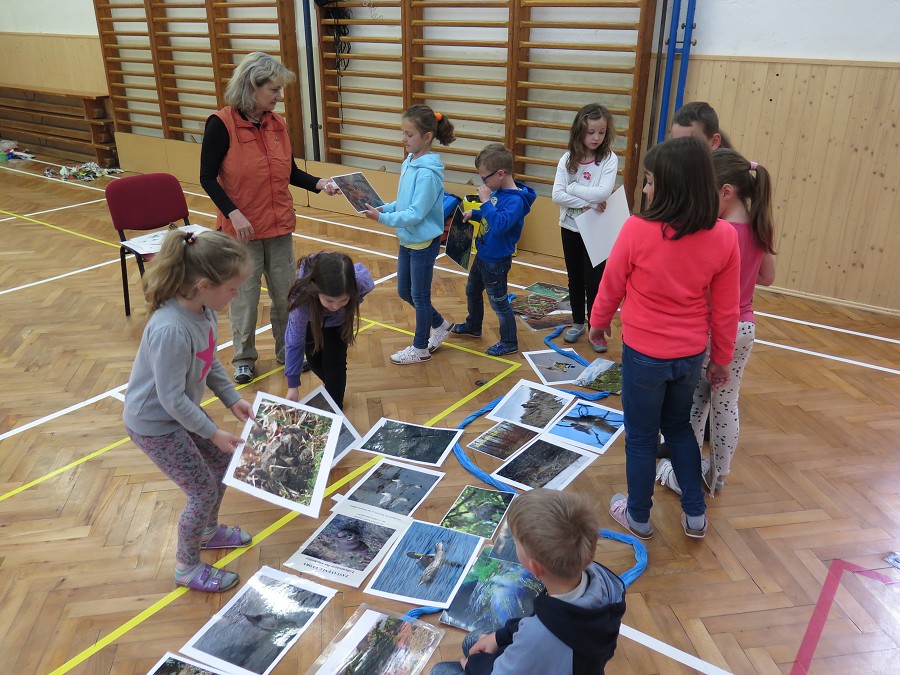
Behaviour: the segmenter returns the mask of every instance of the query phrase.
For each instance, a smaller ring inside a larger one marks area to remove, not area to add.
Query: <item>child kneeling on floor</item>
[[[466,321],[451,328],[452,334],[481,337],[484,312],[483,292],[487,292],[488,299],[499,320],[500,341],[485,350],[488,355],[499,356],[518,352],[516,320],[508,299],[507,280],[516,246],[522,234],[525,219],[537,195],[533,189],[516,181],[513,176],[513,153],[500,143],[492,143],[485,147],[474,161],[483,183],[477,189],[481,207],[463,214],[465,220],[481,220],[484,224],[482,233],[477,239],[477,255],[470,268],[466,290],[468,315]]]
[[[508,521],[520,563],[544,583],[546,591],[534,599],[534,615],[520,619],[512,619],[494,633],[482,635],[471,633],[463,640],[463,656],[460,661],[439,663],[431,671],[431,675],[486,674],[594,675],[603,673],[605,665],[613,656],[625,607],[625,588],[623,582],[607,568],[593,561],[598,535],[599,524],[591,504],[581,495],[545,489],[536,489],[514,498],[508,513]]]

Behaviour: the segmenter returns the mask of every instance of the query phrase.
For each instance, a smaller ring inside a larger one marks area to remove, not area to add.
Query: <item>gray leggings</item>
[[[176,559],[179,564],[189,566],[200,562],[201,537],[205,528],[217,526],[219,510],[226,487],[222,481],[232,456],[222,452],[209,440],[196,435],[182,428],[169,434],[154,436],[142,436],[128,429],[129,437],[154,463],[165,474],[187,495],[187,502],[179,520]]]

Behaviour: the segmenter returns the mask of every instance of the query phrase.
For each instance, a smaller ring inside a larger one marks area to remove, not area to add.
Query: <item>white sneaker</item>
[[[441,326],[432,329],[428,344],[428,348],[429,353],[434,353],[441,345],[448,335],[449,335],[454,324],[446,320]]]
[[[390,361],[395,364],[400,365],[405,365],[419,363],[428,361],[432,358],[428,352],[422,355],[418,349],[413,346],[410,346],[390,356]]]
[[[658,461],[656,476],[656,481],[662,485],[668,487],[679,495],[683,494],[682,493],[675,476],[673,467],[669,459],[665,458]]]
[[[670,459],[665,458],[658,461],[656,476],[656,481],[672,490],[680,496],[682,493],[674,472]],[[709,457],[701,457],[701,470],[704,482],[710,490],[711,464]]]

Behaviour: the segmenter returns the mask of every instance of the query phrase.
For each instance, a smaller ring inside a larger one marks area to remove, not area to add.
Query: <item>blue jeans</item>
[[[461,675],[465,672],[457,660],[448,662],[440,662],[431,668],[429,675]],[[470,632],[464,639],[462,643],[462,651],[464,656],[468,657],[470,648],[486,633],[477,632]]]
[[[400,298],[415,307],[416,323],[413,345],[419,349],[427,349],[431,329],[441,326],[445,319],[433,308],[431,301],[431,290],[434,265],[440,246],[440,238],[436,237],[426,249],[414,250],[401,245],[398,257],[397,290]]]
[[[489,303],[499,319],[500,340],[505,343],[517,346],[517,337],[515,317],[508,299],[507,276],[511,266],[511,255],[498,262],[486,262],[476,257],[470,269],[465,291],[467,299],[468,316],[465,323],[475,332],[481,332],[484,314],[483,291],[487,292]]]
[[[623,343],[622,356],[622,400],[626,441],[626,473],[628,488],[628,511],[634,521],[645,522],[649,521],[655,478],[657,449],[660,430],[665,437],[675,475],[682,490],[681,502],[683,511],[689,516],[704,515],[706,507],[702,483],[699,447],[691,426],[690,417],[694,391],[700,376],[705,353],[674,359],[658,359],[642,354]]]

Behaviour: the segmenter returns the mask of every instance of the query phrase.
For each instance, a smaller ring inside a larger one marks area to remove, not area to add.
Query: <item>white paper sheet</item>
[[[608,258],[614,244],[624,223],[631,216],[623,184],[607,199],[605,212],[600,213],[593,207],[574,219],[591,259],[591,263],[595,267]]]

